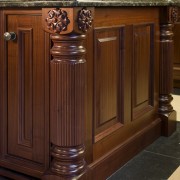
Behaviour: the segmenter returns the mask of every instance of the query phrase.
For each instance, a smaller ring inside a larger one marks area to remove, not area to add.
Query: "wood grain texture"
[[[123,61],[122,57],[123,57],[121,49],[122,43],[120,38],[123,34],[123,28],[121,27],[117,28],[113,27],[109,28],[95,29],[95,37],[94,46],[95,50],[94,69],[94,95],[95,93],[94,102],[94,106],[95,118],[94,116],[95,132],[97,136],[95,141],[101,137],[102,139],[104,133],[105,136],[110,133],[114,130],[121,126],[122,120],[122,116],[121,118],[122,113],[118,107],[120,106],[122,97],[120,89],[121,83],[121,73],[122,73],[121,69]],[[108,132],[106,134],[105,132],[102,134],[103,130]],[[102,133],[99,135],[97,134]]]
[[[160,27],[160,44],[160,65],[161,63],[160,70],[160,84],[159,111],[160,116],[162,119],[162,134],[166,136],[169,136],[175,131],[176,127],[176,113],[173,109],[172,105],[171,104],[172,98],[173,100],[171,93],[172,93],[173,85],[173,63],[174,55],[173,28],[173,24],[168,21],[171,21],[167,18],[165,23],[165,19],[163,17],[163,22]]]
[[[133,63],[132,86],[133,92],[132,90],[133,102],[133,120],[138,118],[138,116],[141,116],[148,111],[152,109],[154,98],[153,99],[154,79],[154,29],[154,25],[152,24],[141,24],[139,25],[135,25],[134,28],[133,32],[134,40],[134,54]]]
[[[2,122],[2,131],[1,138],[5,140],[1,142],[1,165],[17,171],[29,174],[36,177],[40,177],[42,175],[48,164],[48,155],[47,157],[49,146],[48,131],[46,131],[48,123],[48,116],[45,116],[46,112],[45,111],[48,106],[46,98],[48,99],[47,86],[48,74],[45,74],[47,70],[46,58],[44,53],[45,35],[39,25],[41,22],[41,11],[32,11],[26,12],[22,10],[21,14],[17,11],[4,11],[3,14],[5,20],[3,26],[3,31],[14,31],[17,35],[17,40],[7,42],[1,41],[4,48],[2,55],[2,60],[4,60],[2,68],[3,75],[2,88],[3,86],[2,92],[5,96],[3,97],[4,101],[1,101],[1,105],[8,108],[3,110],[1,118]]]
[[[86,163],[84,159],[84,143],[85,103],[85,82],[86,78],[85,73],[86,65],[86,61],[84,57],[85,53],[85,49],[83,45],[83,41],[85,40],[85,35],[72,34],[66,35],[56,35],[51,34],[51,39],[53,43],[53,46],[51,50],[51,54],[53,58],[50,63],[51,70],[50,81],[50,128],[50,137],[52,146],[51,151],[51,155],[52,159],[51,166],[48,173],[43,177],[46,179],[52,179],[58,176],[60,178],[81,176],[86,169]]]
[[[35,45],[32,38],[38,30],[37,25],[35,26],[35,17],[27,16],[23,25],[22,24],[21,16],[8,15],[8,24],[9,22],[8,30],[13,29],[18,29],[18,39],[17,43],[12,42],[8,42],[8,107],[8,129],[12,129],[12,131],[8,131],[8,154],[15,155],[42,163],[44,158],[44,150],[43,152],[44,145],[44,141],[37,141],[38,137],[44,137],[44,131],[41,127],[41,130],[35,129],[39,125],[44,128],[44,121],[43,123],[44,115],[43,107],[44,101],[44,91],[43,84],[44,72],[38,74],[36,70],[38,64],[33,62],[33,50],[35,54],[38,49],[32,49]],[[25,142],[20,142],[24,139],[26,139],[26,135],[29,140],[30,150]],[[33,22],[34,27],[28,29],[22,29],[21,26],[30,26]],[[17,19],[19,22],[19,24],[13,25],[14,20],[11,19]],[[33,153],[33,149],[37,152],[39,151],[39,155]],[[39,64],[39,68],[42,68],[44,64]],[[42,44],[43,42],[43,37],[41,34]],[[32,34],[32,28],[33,28],[34,34]],[[39,15],[39,22],[41,18]],[[36,83],[38,79],[38,85]],[[41,117],[39,120],[39,115]],[[41,109],[37,109],[41,107]],[[33,129],[32,124],[34,127]],[[33,148],[32,147],[33,142]]]
[[[117,170],[118,170],[120,166],[122,166],[129,160],[138,153],[150,143],[151,143],[160,136],[161,130],[160,132],[161,126],[161,120],[159,119],[155,119],[154,122],[153,122],[146,126],[146,128],[142,129],[136,134],[136,133],[130,138],[125,137],[127,138],[126,139],[122,144],[120,144],[110,151],[104,155],[103,155],[97,160],[95,160],[92,164],[88,165],[90,170],[88,178],[93,179],[103,180],[107,178],[113,173]]]
[[[111,52],[117,53],[109,44],[109,48],[105,50],[101,47],[101,51],[95,48],[95,53],[94,64],[93,68],[97,66],[99,60],[101,60],[101,55],[103,56],[100,67],[97,73],[99,75],[102,70],[105,66],[103,65],[104,61],[108,61],[113,57],[114,57],[114,61],[118,61],[118,57],[120,63],[117,71],[118,77],[116,80],[119,88],[118,92],[122,97],[116,109],[121,112],[120,114],[122,126],[118,126],[110,125],[99,133],[98,135],[94,134],[95,138],[93,146],[93,161],[98,161],[101,157],[105,155],[120,144],[124,142],[127,138],[132,137],[136,133],[143,129],[155,120],[157,116],[158,105],[159,83],[159,48],[158,43],[159,39],[158,34],[159,26],[158,13],[158,9],[154,8],[150,9],[132,8],[127,8],[126,11],[121,8],[113,8],[113,12],[108,8],[104,8],[100,9],[95,9],[95,13],[96,17],[94,22],[95,30],[102,32],[107,28],[107,32],[101,35],[104,39],[112,40],[112,30],[122,26],[123,32],[119,33],[119,37],[116,35],[119,40],[119,55],[112,57]],[[95,81],[96,83],[103,82],[102,79],[98,81],[98,77],[94,73]],[[102,91],[106,92],[109,87],[103,86]],[[111,72],[110,64],[105,72]],[[95,95],[97,90],[95,89],[99,86],[94,85]],[[105,96],[111,98],[111,94]],[[102,109],[96,109],[93,113]],[[136,112],[134,110],[136,105],[137,105]],[[134,117],[137,121],[132,121]],[[111,76],[115,71],[109,74]],[[96,69],[94,68],[94,72],[96,73]],[[135,33],[137,37],[135,40]],[[90,86],[90,90],[92,85],[88,84]],[[134,100],[138,101],[136,104]],[[87,56],[87,62],[89,60]],[[106,55],[108,50],[108,55]],[[94,34],[95,38],[96,34]]]
[[[19,104],[18,102],[19,108],[19,113],[18,130],[19,128],[18,137],[18,144],[24,146],[26,146],[32,148],[33,143],[33,139],[32,135],[33,129],[32,130],[33,124],[32,126],[33,118],[32,119],[33,111],[32,113],[33,105],[33,89],[32,91],[33,83],[33,75],[32,77],[33,65],[32,55],[33,45],[32,39],[33,33],[32,28],[25,28],[23,29],[19,28],[18,30],[19,44],[19,49],[18,51],[20,56],[19,61],[20,64],[18,64],[19,68],[19,74],[17,73],[19,77],[19,83],[14,84],[19,86],[19,92],[17,97],[18,99],[20,95],[21,97]],[[13,115],[12,109],[9,109],[9,114]],[[9,89],[14,88],[16,87],[11,87],[12,83],[9,83]],[[10,100],[11,102],[11,93],[8,95]],[[8,76],[11,76],[10,72]],[[13,78],[10,80],[14,81]]]
[[[172,64],[172,26],[167,22],[168,14],[162,17],[164,12],[168,12],[166,7],[104,7],[91,8],[95,11],[91,26],[93,30],[84,35],[78,28],[77,15],[81,7],[69,8],[68,16],[71,24],[64,33],[50,35],[45,26],[45,18],[50,9],[35,10],[31,9],[0,10],[0,33],[7,31],[15,31],[18,36],[16,41],[5,42],[0,35],[0,93],[0,167],[0,174],[15,179],[41,178],[45,180],[74,179],[94,179],[103,180],[116,170],[146,146],[160,136],[161,124],[165,135],[173,131],[174,124],[168,120],[173,119],[174,112],[170,104],[171,98],[170,91],[172,87],[170,84],[172,76],[171,68]],[[160,33],[160,19],[162,24]],[[25,177],[22,173],[29,175]]]

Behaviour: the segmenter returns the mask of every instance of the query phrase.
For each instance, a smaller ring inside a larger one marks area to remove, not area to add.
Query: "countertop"
[[[180,0],[43,0],[45,1],[37,0],[0,0],[0,7],[54,7],[59,6],[57,7],[62,7],[84,6],[172,6],[180,6]]]

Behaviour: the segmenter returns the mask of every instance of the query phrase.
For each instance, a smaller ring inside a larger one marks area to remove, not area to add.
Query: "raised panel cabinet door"
[[[5,102],[6,104],[6,108],[3,113],[6,114],[2,120],[5,129],[3,135],[6,140],[3,144],[4,152],[4,156],[7,162],[13,162],[14,165],[7,167],[25,173],[26,172],[37,177],[44,172],[48,163],[47,159],[49,146],[48,139],[49,135],[48,126],[48,77],[49,77],[47,69],[48,69],[47,57],[45,57],[44,50],[46,46],[45,37],[48,35],[43,32],[41,25],[42,17],[40,11],[5,11],[4,15],[5,17],[5,31],[9,32],[13,32],[17,35],[15,40],[4,41],[4,66],[3,70],[6,75],[3,79],[7,81],[3,85],[6,92]],[[33,168],[35,172],[29,170]]]

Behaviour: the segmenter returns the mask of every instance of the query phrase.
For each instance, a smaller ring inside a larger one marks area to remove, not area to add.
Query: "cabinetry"
[[[6,10],[4,11],[0,11],[1,21],[0,60],[0,85],[1,83],[0,95],[1,99],[0,104],[0,157],[0,165],[7,168],[37,177],[40,177],[48,165],[49,139],[49,93],[49,84],[48,86],[49,73],[48,54],[45,53],[46,44],[48,44],[45,39],[46,35],[42,29],[41,24],[42,19],[41,15],[41,11]],[[4,41],[3,35],[6,31],[15,33],[17,37],[15,40]]]
[[[88,179],[101,180],[105,179],[118,168],[161,135],[161,128],[164,135],[170,135],[175,129],[174,123],[169,124],[169,119],[174,120],[174,112],[171,105],[171,92],[172,68],[168,68],[172,65],[172,26],[169,19],[163,19],[161,28],[159,15],[162,10],[169,15],[169,11],[167,7],[161,9],[157,7],[108,7],[92,8],[74,7],[70,8],[47,8],[36,10],[0,10],[0,35],[6,31],[13,32],[18,36],[14,41],[6,41],[0,36],[0,90],[0,173],[8,177],[19,180],[31,176],[47,180],[70,179],[76,179],[80,177],[84,180]]]

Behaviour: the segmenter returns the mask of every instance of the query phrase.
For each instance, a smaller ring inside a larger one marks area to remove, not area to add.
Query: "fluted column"
[[[52,172],[57,174],[61,176],[73,176],[82,174],[86,168],[86,164],[84,158],[84,131],[85,127],[84,123],[85,114],[84,116],[85,108],[85,80],[86,82],[85,73],[85,68],[86,62],[84,58],[85,50],[82,44],[84,39],[85,39],[85,35],[78,35],[72,34],[67,36],[65,35],[50,35],[54,45],[51,50],[51,53],[54,59],[51,61],[50,70],[51,73],[50,78],[50,106],[50,117],[51,121],[50,123],[51,127],[50,131],[52,147],[51,148],[52,163],[50,168]]]
[[[50,37],[52,44],[50,51],[52,58],[50,61],[50,144],[50,160],[51,158],[50,166],[43,178],[47,180],[63,180],[86,179],[86,174],[87,168],[85,160],[85,152],[84,139],[85,135],[84,131],[85,127],[85,104],[86,70],[86,63],[85,56],[86,50],[84,46],[84,41],[86,37],[86,32],[92,27],[92,11],[85,8],[81,9],[67,8],[62,9],[47,9],[43,12],[46,14],[45,22],[46,20],[45,29],[46,31],[51,33]]]
[[[168,136],[172,134],[175,131],[176,127],[176,113],[173,109],[171,102],[173,98],[171,94],[173,90],[173,64],[174,54],[173,29],[174,23],[178,17],[177,12],[178,14],[178,9],[174,7],[169,7],[171,8],[164,9],[161,13],[162,15],[160,27],[160,88],[159,93],[160,91],[159,98],[159,113],[162,120],[162,135]]]

